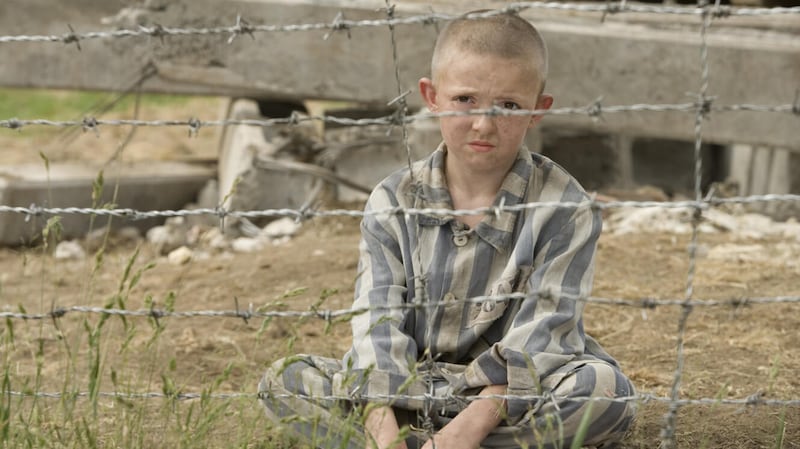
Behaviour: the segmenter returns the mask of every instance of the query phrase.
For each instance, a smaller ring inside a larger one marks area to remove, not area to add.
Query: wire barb
[[[191,137],[197,137],[199,130],[203,125],[203,123],[197,118],[190,118],[187,123],[188,123],[189,128],[189,132],[188,136]]]
[[[591,104],[586,108],[586,113],[592,120],[596,122],[602,119],[603,110],[602,101],[604,97],[600,96]]]
[[[23,212],[26,215],[24,220],[26,223],[31,221],[32,217],[40,217],[43,213],[43,209],[39,207],[34,203],[31,203],[27,210]]]
[[[151,37],[158,37],[160,41],[163,45],[165,36],[171,34],[161,25],[155,22],[151,28],[143,27],[139,27]]]
[[[97,135],[99,135],[98,124],[98,120],[93,117],[85,117],[82,121],[82,128],[83,132],[93,131]]]
[[[249,324],[249,320],[252,316],[252,310],[248,311],[240,311],[238,297],[234,295],[234,300],[235,310],[236,316],[242,318],[245,324]]]
[[[68,28],[69,28],[70,32],[64,35],[61,41],[65,44],[75,43],[78,50],[81,51],[80,38],[75,32],[73,28],[70,24],[67,24]]]
[[[236,24],[232,27],[232,31],[230,36],[227,41],[227,44],[231,44],[236,38],[243,34],[246,34],[250,36],[252,40],[255,40],[254,32],[254,28],[245,20],[240,16],[242,15],[237,15]]]
[[[344,30],[346,31],[348,39],[352,38],[351,37],[350,28],[349,24],[345,22],[343,12],[339,11],[332,22],[329,27],[330,31],[323,36],[323,40],[327,41],[334,32]]]

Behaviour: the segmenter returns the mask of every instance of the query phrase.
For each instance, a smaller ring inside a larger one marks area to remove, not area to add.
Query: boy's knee
[[[309,364],[305,357],[301,355],[299,356],[292,356],[280,359],[274,362],[268,367],[259,383],[259,393],[264,394],[273,391],[286,391],[295,392],[302,387],[302,383],[303,371],[309,368]]]
[[[613,443],[621,438],[631,425],[636,409],[636,403],[629,398],[635,395],[635,390],[629,379],[615,366],[603,361],[593,361],[580,364],[568,372],[550,392],[559,406],[545,407],[536,423],[540,427],[548,414],[556,415],[563,424],[568,435],[577,432],[584,414],[589,414],[586,444]],[[586,402],[591,401],[591,406]]]
[[[552,389],[553,395],[557,397],[595,397],[622,398],[635,395],[635,390],[632,384],[619,368],[600,360],[582,363],[565,374]]]
[[[587,385],[591,391],[590,396],[594,398],[608,398],[608,401],[596,400],[593,409],[589,435],[594,437],[592,443],[597,444],[602,442],[609,446],[620,440],[631,426],[637,407],[635,401],[631,399],[635,394],[635,389],[630,381],[621,371],[618,367],[604,362],[593,362],[586,365],[588,375],[584,377],[588,383],[590,380],[593,385]]]

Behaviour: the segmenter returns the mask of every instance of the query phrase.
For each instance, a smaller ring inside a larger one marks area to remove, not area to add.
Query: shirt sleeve
[[[345,357],[344,364],[350,379],[346,387],[351,397],[367,396],[371,402],[401,405],[403,400],[381,398],[397,394],[406,395],[423,394],[422,386],[409,381],[412,370],[410,366],[416,361],[417,345],[406,330],[409,317],[413,310],[401,308],[407,299],[407,274],[401,249],[404,232],[402,219],[394,215],[371,215],[367,213],[362,221],[359,264],[353,308],[356,312],[351,321],[353,340],[353,345]],[[372,196],[366,210],[381,208],[381,195],[389,195],[385,192],[375,192]]]
[[[541,395],[541,380],[563,365],[584,353],[585,341],[582,320],[583,302],[574,298],[587,296],[591,290],[595,251],[602,225],[599,211],[592,210],[587,202],[584,207],[557,209],[547,224],[539,229],[539,236],[533,235],[537,228],[528,221],[522,237],[515,250],[523,250],[529,242],[535,249],[533,271],[524,287],[531,295],[520,302],[508,330],[502,339],[472,361],[465,372],[464,388],[506,383],[509,396],[526,396]],[[528,410],[531,400],[508,400],[508,422],[516,422]]]

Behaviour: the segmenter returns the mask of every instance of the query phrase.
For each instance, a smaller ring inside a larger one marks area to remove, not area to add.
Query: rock
[[[677,208],[646,207],[642,208],[621,208],[614,211],[608,220],[609,228],[613,233],[618,235],[631,233],[652,232],[665,232],[679,234],[685,234],[691,232],[691,227],[690,223],[692,212],[690,208]]]
[[[175,265],[183,265],[187,263],[192,260],[193,256],[193,251],[186,246],[182,246],[170,252],[167,257],[169,263]]]
[[[199,242],[202,235],[204,231],[202,226],[198,225],[193,225],[187,232],[186,236],[186,240],[187,244],[191,245],[195,245]]]
[[[185,225],[185,220],[181,217],[172,217],[167,219],[164,225],[151,228],[146,235],[148,241],[155,246],[159,254],[167,254],[173,250],[187,244],[187,235],[188,229]]]
[[[106,228],[98,228],[91,231],[87,233],[84,239],[84,244],[87,250],[93,252],[100,248],[105,240],[106,232],[107,232]]]
[[[277,164],[281,161],[310,162],[318,139],[313,122],[305,121],[297,125],[273,126],[263,128],[244,125],[233,125],[226,128],[221,144],[218,166],[218,203],[229,210],[241,211],[290,208],[297,209],[308,201],[314,190],[316,178],[308,174],[290,170]],[[262,119],[258,103],[251,100],[239,99],[232,102],[227,119]],[[239,236],[239,219],[230,216],[225,222],[225,232]],[[259,228],[272,219],[268,218],[250,218]]]
[[[739,222],[736,217],[717,209],[711,209],[703,212],[703,218],[712,225],[722,231],[729,232],[736,232],[739,228]]]
[[[142,239],[142,235],[139,229],[133,226],[126,226],[119,229],[116,233],[117,238],[122,242],[131,243],[137,243]]]
[[[80,260],[86,258],[86,253],[81,245],[76,241],[70,240],[72,241],[65,241],[59,242],[54,251],[54,257],[57,259],[67,259]]]
[[[197,196],[196,202],[185,205],[185,209],[191,210],[200,209],[215,209],[218,205],[219,196],[218,189],[218,181],[215,179],[209,179],[200,191]],[[190,215],[185,216],[188,227],[201,226],[205,227],[218,226],[220,221],[217,215],[206,214]]]
[[[248,253],[260,251],[264,248],[264,244],[258,239],[246,237],[240,237],[233,240],[231,244],[231,248],[236,252],[243,253]]]
[[[287,236],[277,238],[271,240],[270,243],[275,246],[281,246],[287,244],[291,241],[291,237]]]
[[[229,242],[222,233],[220,229],[215,227],[216,228],[211,228],[206,231],[201,235],[199,240],[200,244],[204,245],[213,249],[223,250],[228,249],[230,245]]]
[[[392,172],[407,166],[409,156],[402,137],[402,130],[398,127],[388,129],[384,126],[377,125],[359,126],[340,126],[330,123],[326,123],[325,137],[326,149],[321,157],[322,164],[333,168],[337,174],[359,185],[371,189]],[[422,159],[433,151],[441,141],[441,134],[437,120],[419,120],[410,123],[407,128],[412,160]],[[387,116],[393,114],[394,110],[376,111],[359,109],[331,110],[330,115],[347,118],[362,118],[374,113],[378,116]],[[336,198],[343,202],[364,201],[369,194],[342,185],[336,185]]]
[[[295,235],[302,225],[294,219],[289,217],[283,217],[268,224],[262,229],[259,236],[272,240]]]
[[[135,244],[142,240],[142,236],[140,230],[133,226],[126,226],[109,232],[106,226],[93,230],[86,235],[83,241],[84,248],[88,252],[94,252],[101,248],[104,244],[108,246],[112,246],[130,244]],[[108,232],[108,239],[105,238]]]
[[[741,263],[748,263],[765,261],[770,257],[769,253],[764,245],[756,244],[743,244],[728,243],[717,245],[709,251],[708,257],[713,260],[734,261]]]

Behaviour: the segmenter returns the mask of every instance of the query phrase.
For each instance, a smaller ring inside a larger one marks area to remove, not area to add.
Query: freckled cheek
[[[504,117],[497,120],[496,124],[498,131],[504,135],[511,137],[524,135],[527,130],[527,121],[518,117]]]
[[[454,130],[459,129],[468,129],[472,126],[472,122],[469,116],[454,116],[450,117],[441,117],[440,122],[442,127]]]

